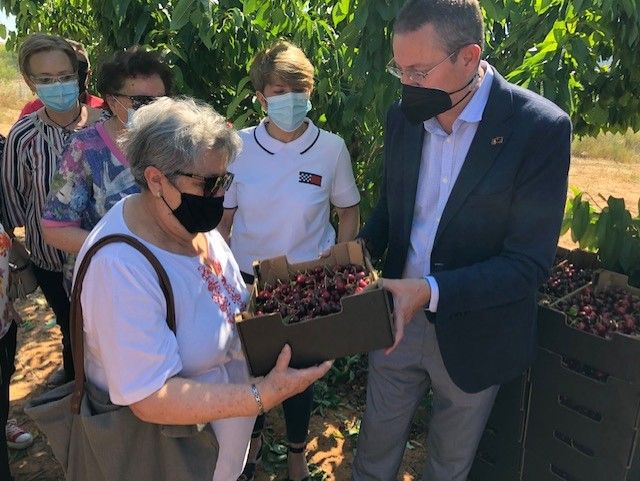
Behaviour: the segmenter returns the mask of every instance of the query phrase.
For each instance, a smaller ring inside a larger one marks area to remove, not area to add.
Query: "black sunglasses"
[[[234,178],[234,173],[228,172],[222,175],[216,175],[209,177],[205,177],[200,175],[178,171],[175,173],[178,175],[189,177],[203,182],[203,197],[213,197],[220,189],[227,190],[230,186]]]
[[[160,97],[155,96],[139,95],[130,96],[117,93],[111,94],[119,97],[128,98],[132,104],[132,108],[136,110],[141,107],[149,104],[156,100],[156,99]]]

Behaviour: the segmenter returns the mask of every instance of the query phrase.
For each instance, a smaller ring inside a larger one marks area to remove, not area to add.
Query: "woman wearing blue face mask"
[[[2,199],[2,222],[8,234],[13,236],[13,228],[24,226],[26,244],[37,280],[49,305],[53,310],[63,335],[63,370],[57,374],[55,381],[60,383],[73,378],[73,369],[68,328],[69,312],[69,302],[63,286],[62,275],[64,253],[47,245],[43,239],[40,223],[42,209],[61,155],[72,133],[99,119],[102,112],[79,103],[78,63],[75,51],[67,41],[57,36],[38,33],[32,35],[21,45],[18,58],[20,70],[26,83],[38,96],[45,106],[21,119],[10,129],[2,159],[0,185],[0,195]]]
[[[354,239],[359,226],[359,193],[355,183],[349,154],[343,140],[338,136],[319,128],[306,116],[311,108],[310,98],[314,83],[314,68],[302,51],[290,42],[280,41],[270,48],[259,53],[252,63],[250,74],[257,98],[267,115],[259,125],[240,131],[244,149],[229,168],[236,176],[225,196],[225,213],[219,229],[229,243],[247,283],[252,281],[252,261],[285,254],[291,263],[313,259],[336,242],[348,241]],[[288,463],[289,480],[308,480],[309,474],[304,452],[313,400],[313,387],[283,402],[289,448]],[[247,465],[240,481],[253,480],[261,453],[261,433],[264,421],[262,416],[255,424]],[[337,235],[330,221],[332,211],[337,214],[338,224]]]

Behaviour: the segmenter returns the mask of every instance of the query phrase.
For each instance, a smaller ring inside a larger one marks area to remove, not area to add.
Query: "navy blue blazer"
[[[447,371],[454,382],[465,392],[478,392],[492,385],[504,383],[517,376],[533,362],[536,339],[537,288],[546,278],[554,258],[566,199],[571,137],[571,124],[568,115],[551,102],[532,92],[509,83],[496,72],[482,119],[440,220],[431,257],[431,271],[439,286],[439,302],[436,315],[430,317],[435,324],[438,342]],[[380,196],[374,211],[359,234],[366,242],[372,257],[379,258],[386,254],[382,275],[389,278],[401,278],[407,257],[423,146],[424,126],[409,123],[396,102],[387,113],[384,146],[384,166]]]

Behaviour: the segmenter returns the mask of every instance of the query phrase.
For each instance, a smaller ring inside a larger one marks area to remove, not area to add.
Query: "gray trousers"
[[[399,346],[388,356],[381,350],[370,353],[366,407],[362,420],[352,474],[352,481],[395,481],[407,441],[413,416],[428,388],[433,390],[432,416],[428,430],[427,445],[428,455],[422,481],[466,481],[475,453],[496,396],[499,386],[492,386],[478,393],[466,393],[456,386],[450,378],[443,363],[436,338],[435,329],[421,310],[406,327],[404,337]]]

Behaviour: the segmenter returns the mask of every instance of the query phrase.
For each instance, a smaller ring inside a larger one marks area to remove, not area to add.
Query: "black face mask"
[[[86,82],[88,74],[88,63],[83,61],[78,61],[78,77],[79,91],[80,95],[86,92]]]
[[[181,193],[181,204],[174,210],[172,210],[162,195],[162,199],[170,210],[171,209],[173,214],[186,230],[192,234],[208,232],[216,228],[222,218],[224,210],[223,204],[224,196],[214,197],[206,197],[185,193]]]
[[[401,110],[409,121],[415,124],[423,122],[451,109],[464,100],[472,91],[467,92],[459,101],[453,104],[450,96],[468,87],[478,75],[476,74],[461,88],[452,92],[448,92],[438,89],[419,87],[403,84],[402,91]]]

